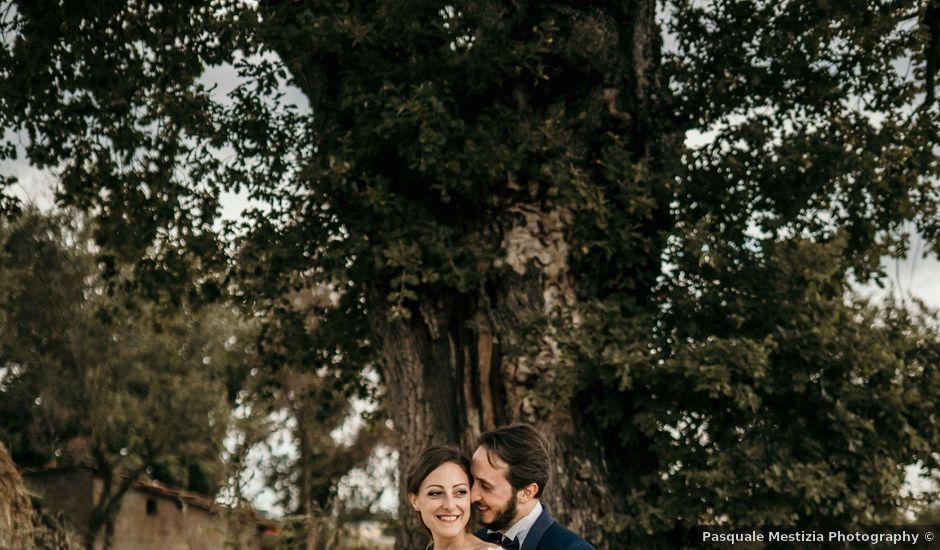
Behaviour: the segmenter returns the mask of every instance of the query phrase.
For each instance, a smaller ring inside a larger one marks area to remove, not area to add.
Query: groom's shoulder
[[[546,531],[539,544],[538,550],[595,550],[592,545],[573,532],[562,526],[555,521]]]

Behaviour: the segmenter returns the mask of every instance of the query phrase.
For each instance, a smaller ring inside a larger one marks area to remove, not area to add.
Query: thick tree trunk
[[[380,357],[399,453],[401,527],[396,540],[399,549],[422,548],[427,540],[419,519],[407,504],[404,488],[405,467],[422,448],[431,444],[455,444],[468,450],[481,432],[512,421],[530,422],[544,432],[555,445],[556,475],[544,498],[557,519],[604,549],[617,548],[616,541],[603,540],[603,514],[621,513],[613,496],[599,435],[582,425],[581,411],[574,401],[566,363],[552,332],[567,323],[576,323],[575,284],[569,271],[567,234],[572,223],[570,213],[534,199],[530,202],[500,206],[509,217],[489,221],[495,230],[481,241],[500,246],[503,271],[492,277],[479,294],[461,294],[454,290],[429,287],[416,289],[420,297],[409,318],[391,318],[394,305],[385,301],[390,291],[381,280],[372,282],[367,297],[374,341]],[[518,30],[523,37],[545,11],[571,15],[571,48],[607,55],[594,88],[558,86],[551,92],[562,96],[545,99],[545,87],[533,95],[526,80],[513,85],[511,101],[499,88],[492,97],[475,97],[476,102],[513,105],[537,118],[547,102],[562,99],[573,106],[605,114],[589,135],[615,134],[635,163],[655,172],[658,143],[664,140],[653,113],[666,92],[657,81],[660,36],[652,0],[634,0],[587,6],[566,1],[551,6],[520,2],[505,11],[525,18]],[[261,4],[272,27],[267,39],[289,64],[297,85],[312,99],[329,122],[333,98],[347,76],[338,57],[343,51],[298,47],[278,25],[294,22],[304,3],[269,0]],[[658,271],[659,252],[650,252],[648,278],[654,280]],[[643,233],[657,234],[662,219],[642,220]],[[576,78],[574,57],[554,68]],[[671,199],[664,185],[654,200],[664,209]],[[639,303],[649,298],[649,285],[641,281],[636,296]],[[598,40],[612,38],[602,52],[593,52]],[[553,64],[568,54],[558,50],[546,61]],[[509,187],[525,188],[529,182],[511,181]],[[533,319],[552,320],[544,326],[533,327]],[[375,171],[382,173],[385,160],[378,158]],[[574,143],[572,153],[589,144]],[[552,73],[553,83],[565,80]],[[332,122],[343,127],[345,119]]]
[[[566,369],[552,333],[573,302],[574,291],[567,266],[567,245],[564,238],[566,214],[521,207],[514,212],[512,224],[503,234],[502,244],[506,273],[480,296],[443,296],[425,301],[409,319],[388,320],[388,305],[373,309],[373,329],[377,337],[399,449],[401,527],[396,541],[399,549],[419,548],[427,542],[422,526],[405,501],[404,478],[408,463],[423,447],[433,444],[458,445],[470,452],[479,433],[513,421],[531,422],[554,443],[556,467],[544,499],[558,520],[597,543],[598,548],[609,548],[601,541],[602,514],[617,509],[608,491],[607,474],[599,446],[580,425],[580,416],[560,379]],[[535,319],[551,320],[537,336],[523,335]]]
[[[379,305],[373,311],[372,322],[381,355],[391,417],[394,424],[399,460],[399,513],[400,527],[396,541],[396,548],[422,548],[427,539],[419,519],[408,505],[405,490],[406,469],[409,462],[424,447],[434,444],[467,444],[473,432],[465,413],[469,402],[464,392],[464,363],[458,358],[469,352],[465,342],[469,336],[463,326],[467,318],[464,309],[456,306],[457,297],[442,297],[439,302],[428,301],[418,314],[406,319],[389,320],[387,308],[382,300],[383,292],[377,290],[374,295]]]

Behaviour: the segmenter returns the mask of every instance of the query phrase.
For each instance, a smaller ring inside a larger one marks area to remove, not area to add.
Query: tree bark
[[[406,467],[421,449],[432,444],[458,445],[470,452],[479,433],[513,421],[529,422],[546,434],[554,446],[556,469],[543,499],[560,522],[585,536],[600,549],[616,548],[616,542],[604,541],[603,515],[622,512],[607,488],[612,487],[600,436],[586,426],[567,379],[571,375],[553,332],[565,323],[577,323],[576,285],[569,268],[569,233],[572,213],[533,197],[500,206],[503,218],[490,220],[490,231],[480,241],[500,249],[499,265],[483,267],[490,275],[484,287],[472,294],[426,284],[416,291],[420,299],[409,306],[410,317],[391,316],[398,304],[388,303],[389,281],[369,281],[367,296],[371,329],[379,356],[399,453],[399,530],[396,544],[399,549],[421,548],[427,541],[425,530],[407,502],[404,487]],[[606,118],[590,131],[592,135],[616,134],[636,164],[656,168],[657,144],[664,138],[654,119],[658,93],[665,93],[657,78],[660,36],[652,0],[634,0],[594,5],[560,2],[545,7],[519,1],[505,11],[523,13],[518,32],[524,36],[546,8],[585,22],[570,47],[596,49],[595,37],[616,37],[598,53],[605,56],[603,73],[588,95],[597,99]],[[341,102],[331,103],[347,77],[337,52],[298,47],[297,40],[287,40],[278,25],[296,20],[297,2],[269,0],[261,4],[272,27],[268,39],[289,65],[296,82],[329,122]],[[527,79],[512,84],[518,110],[543,117],[545,87],[530,97]],[[551,89],[570,104],[590,107],[581,87]],[[475,98],[483,105],[508,105],[509,83],[485,97]],[[657,215],[642,222],[642,231],[657,235],[666,219]],[[654,280],[658,271],[659,251],[649,254],[648,280]],[[669,195],[663,185],[655,198],[661,212],[668,212]],[[511,176],[507,188],[518,189],[541,185]],[[637,302],[649,300],[649,283],[637,284]],[[533,318],[547,320],[536,335],[531,334]],[[577,63],[569,59],[556,68],[569,71]],[[577,157],[586,144],[572,144]],[[556,83],[565,79],[551,75]],[[336,129],[325,123],[328,133]]]
[[[506,274],[478,296],[452,295],[425,300],[408,319],[389,320],[390,307],[378,291],[374,292],[373,331],[377,337],[399,449],[400,529],[396,538],[397,549],[418,548],[427,543],[423,526],[407,504],[404,483],[406,466],[424,447],[434,444],[456,445],[471,453],[480,433],[510,422],[528,422],[542,431],[554,445],[556,466],[544,499],[557,520],[603,547],[600,511],[615,511],[616,504],[607,490],[607,472],[600,446],[581,427],[581,417],[558,379],[564,375],[565,366],[553,334],[552,321],[536,338],[522,334],[535,318],[558,322],[570,313],[575,293],[568,268],[564,226],[569,221],[563,212],[543,212],[531,207],[518,207],[502,239]]]

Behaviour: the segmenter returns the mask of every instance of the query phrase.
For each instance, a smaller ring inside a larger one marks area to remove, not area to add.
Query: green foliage
[[[866,522],[889,517],[899,505],[904,466],[918,461],[936,470],[938,377],[936,317],[895,303],[870,304],[851,294],[854,280],[882,282],[881,257],[903,254],[911,226],[938,252],[937,104],[926,101],[932,30],[920,2],[686,2],[666,2],[658,28],[653,3],[513,2],[340,2],[263,1],[260,7],[166,1],[63,8],[57,2],[17,2],[3,29],[17,36],[0,53],[0,96],[4,120],[26,131],[31,161],[62,169],[62,201],[96,213],[102,254],[136,262],[126,280],[158,299],[182,302],[230,290],[245,308],[264,318],[263,358],[272,377],[271,397],[291,387],[280,374],[322,372],[310,395],[335,396],[364,391],[361,368],[374,357],[369,328],[378,315],[417,319],[422,304],[485,301],[512,278],[503,239],[524,210],[558,213],[578,303],[560,337],[567,364],[549,393],[572,397],[586,428],[603,445],[618,509],[598,520],[619,538],[643,545],[678,546],[696,523]],[[225,226],[233,246],[225,248],[213,230],[222,193],[239,192],[256,202],[241,222]],[[233,61],[243,82],[223,101],[196,79],[206,66]],[[290,300],[313,288],[336,296],[301,313]],[[311,112],[286,104],[279,85],[289,82],[305,93]],[[673,51],[644,50],[643,37],[668,31]],[[342,402],[307,411],[331,422],[341,416]],[[709,139],[683,145],[687,131]]]
[[[26,211],[19,219],[0,225],[0,359],[3,370],[0,404],[3,439],[10,441],[12,453],[21,466],[41,467],[51,463],[96,463],[106,471],[145,472],[162,481],[213,495],[220,488],[226,474],[220,460],[230,410],[226,396],[227,370],[240,362],[239,352],[226,346],[236,324],[231,312],[219,307],[196,315],[185,311],[170,315],[147,306],[129,312],[117,299],[107,295],[88,245],[88,231],[70,226],[66,217]]]
[[[758,262],[762,244],[800,236],[829,241],[842,231],[848,240],[843,252],[856,276],[865,279],[878,270],[880,257],[904,253],[904,222],[911,221],[937,253],[937,159],[932,150],[938,135],[936,106],[924,104],[923,59],[927,29],[919,25],[921,3],[912,1],[880,3],[854,1],[813,3],[763,2],[701,5],[677,1],[672,29],[678,38],[678,51],[668,60],[676,93],[676,106],[687,127],[715,131],[713,142],[686,153],[686,180],[678,196],[682,232],[690,234],[699,223],[697,246],[708,246],[713,260]],[[731,267],[724,263],[711,266],[724,271]]]
[[[580,362],[591,364],[596,386],[609,389],[585,404],[589,417],[599,419],[606,433],[623,452],[611,460],[627,474],[620,480],[632,514],[620,518],[620,526],[641,540],[683,540],[683,529],[706,522],[730,522],[737,525],[829,523],[847,524],[886,521],[905,503],[900,492],[906,465],[919,461],[936,470],[936,401],[938,337],[934,313],[914,315],[893,302],[878,307],[856,298],[846,299],[844,243],[824,245],[802,240],[779,243],[765,267],[722,289],[737,299],[713,304],[701,296],[687,296],[687,303],[670,303],[668,329],[650,347],[623,348],[630,331],[594,333],[594,337],[571,341]],[[610,332],[607,311],[599,310],[587,322]]]
[[[629,513],[611,519],[611,527],[646,545],[687,543],[688,528],[706,522],[738,524],[856,523],[888,521],[904,502],[900,492],[906,465],[920,461],[931,471],[937,470],[937,348],[936,313],[903,303],[870,304],[852,293],[852,281],[884,278],[879,261],[886,255],[903,255],[912,225],[937,252],[936,105],[922,105],[923,37],[917,3],[801,2],[673,3],[670,26],[678,45],[665,64],[681,126],[713,135],[709,141],[685,149],[670,208],[674,224],[661,254],[666,264],[656,289],[658,299],[645,305],[623,294],[595,295],[585,303],[585,328],[568,341],[573,367],[580,367],[586,417],[599,421],[610,459]]]
[[[139,374],[122,373],[120,381],[133,386],[143,384],[135,376],[154,377],[153,365],[165,363],[162,354],[177,355],[160,346],[181,345],[180,336],[229,339],[221,330],[239,331],[238,321],[220,308],[190,312],[187,308],[218,301],[229,294],[253,321],[239,336],[240,345],[260,350],[259,362],[233,365],[210,355],[212,376],[225,376],[229,399],[254,412],[241,428],[252,432],[239,452],[263,439],[264,415],[280,407],[320,409],[321,421],[310,427],[328,435],[349,410],[349,395],[369,393],[358,378],[368,350],[362,343],[363,321],[358,289],[340,290],[340,305],[316,304],[299,313],[287,297],[315,285],[299,276],[309,267],[309,258],[296,252],[306,246],[315,224],[291,227],[281,212],[247,212],[252,238],[237,242],[238,263],[231,263],[216,226],[222,193],[242,193],[248,200],[292,204],[291,193],[278,185],[296,170],[297,159],[309,153],[309,143],[297,139],[302,120],[292,108],[280,106],[277,87],[287,74],[248,40],[257,18],[239,2],[114,2],[106,6],[50,3],[4,4],[3,34],[11,38],[3,50],[0,86],[4,126],[17,127],[29,141],[28,159],[36,165],[57,164],[61,182],[58,197],[63,204],[95,212],[94,235],[97,257],[103,266],[102,290],[133,298],[129,303],[101,305],[111,325],[134,324],[130,330],[146,330],[148,323],[160,323],[161,334],[180,331],[163,341],[147,341],[149,356],[126,357],[139,367]],[[319,442],[332,459],[303,457],[314,465],[323,459],[336,468],[312,481],[321,484],[315,500],[326,502],[335,491],[336,479],[363,458],[361,449],[345,454],[328,438]],[[195,471],[205,492],[216,492],[225,474],[218,463],[221,435],[228,423],[215,419],[213,434],[156,433],[176,441],[212,442],[212,472]],[[232,62],[245,82],[234,88],[227,103],[215,102],[215,91],[199,79],[206,68]],[[327,371],[316,387],[287,403],[286,373]],[[215,396],[220,377],[206,382],[167,370],[167,384],[183,383],[180,399],[190,391]],[[152,468],[165,481],[189,481],[187,470],[172,462]],[[117,451],[127,444],[115,424],[104,438],[116,437]],[[298,470],[287,466],[272,473],[296,481]],[[174,459],[163,446],[152,451],[161,461]],[[120,405],[102,394],[101,411]],[[240,228],[228,223],[220,234],[231,236]],[[61,130],[70,134],[64,141],[46,138]],[[11,418],[11,426],[26,426],[27,417]],[[135,300],[142,297],[159,305],[140,306]],[[287,499],[300,497],[288,482]],[[58,165],[60,159],[76,154],[73,161]],[[35,461],[49,460],[48,448]],[[224,317],[232,326],[217,327]],[[39,314],[30,321],[43,326]],[[261,371],[249,378],[253,365]],[[202,348],[190,342],[193,354]],[[240,386],[251,377],[251,388]]]

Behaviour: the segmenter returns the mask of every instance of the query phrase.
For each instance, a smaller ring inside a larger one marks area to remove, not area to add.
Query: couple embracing
[[[555,522],[540,499],[550,478],[552,463],[549,443],[543,434],[528,424],[513,424],[481,435],[477,442],[477,447],[470,460],[456,449],[436,446],[423,450],[410,465],[406,485],[409,501],[430,532],[432,539],[426,550],[594,550],[593,546]],[[471,507],[476,509],[483,528],[472,535],[468,530]]]

